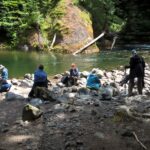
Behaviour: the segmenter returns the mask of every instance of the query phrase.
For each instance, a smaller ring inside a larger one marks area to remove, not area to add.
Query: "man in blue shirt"
[[[44,70],[44,66],[43,65],[39,65],[38,69],[35,71],[34,76],[34,83],[32,88],[29,94],[29,97],[34,97],[34,92],[36,87],[44,87],[48,88],[48,84],[47,75],[45,71]]]

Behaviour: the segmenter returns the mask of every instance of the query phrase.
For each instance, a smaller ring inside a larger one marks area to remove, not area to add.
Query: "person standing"
[[[130,59],[129,66],[125,66],[125,70],[126,68],[130,68],[129,81],[128,96],[132,96],[132,92],[134,85],[134,79],[136,78],[138,79],[137,82],[138,93],[141,95],[142,95],[142,91],[144,86],[144,77],[145,71],[144,73],[145,68],[145,64],[144,59],[140,56],[138,55],[136,50],[132,50],[132,57]]]
[[[32,97],[30,98],[34,97],[35,92],[34,94],[34,92],[36,87],[43,87],[48,88],[48,84],[47,75],[45,71],[44,72],[44,67],[41,63],[41,65],[39,65],[38,69],[35,71],[34,76],[34,83],[30,92],[28,96],[28,97]]]

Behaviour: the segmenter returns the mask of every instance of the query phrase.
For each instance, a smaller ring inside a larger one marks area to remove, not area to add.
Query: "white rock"
[[[83,77],[87,78],[87,77],[90,73],[88,71],[84,71],[80,73],[80,76]]]
[[[61,88],[66,86],[61,82],[60,82],[56,84],[58,85],[57,86],[61,87]]]
[[[15,78],[11,80],[11,83],[14,85],[20,85],[20,82],[16,79]]]
[[[25,87],[32,87],[33,85],[33,81],[32,80],[24,79],[23,81],[22,79],[20,86]]]

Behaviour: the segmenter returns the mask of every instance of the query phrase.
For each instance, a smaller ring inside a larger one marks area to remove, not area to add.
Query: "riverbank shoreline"
[[[150,70],[148,65],[146,65],[145,78],[145,87],[143,95],[138,95],[136,87],[134,90],[135,95],[131,97],[127,97],[126,93],[127,87],[121,86],[119,84],[120,80],[124,77],[124,72],[120,70],[114,70],[109,72],[95,68],[97,74],[101,79],[102,84],[107,82],[111,88],[108,94],[113,97],[110,99],[101,99],[101,90],[99,92],[86,88],[86,79],[90,71],[85,71],[81,72],[79,81],[78,82],[78,86],[69,87],[65,87],[60,81],[62,74],[58,74],[53,77],[54,78],[49,86],[49,91],[50,99],[45,101],[36,98],[29,101],[28,99],[28,95],[33,83],[32,75],[26,74],[24,79],[11,79],[12,87],[9,92],[1,94],[0,105],[0,113],[2,114],[0,118],[0,144],[2,149],[7,150],[37,149],[42,150],[52,149],[53,150],[63,149],[68,150],[72,149],[76,150],[79,149],[86,150],[90,149],[95,150],[103,149],[112,150],[112,146],[116,150],[124,150],[133,149],[140,150],[141,146],[135,139],[133,135],[133,131],[147,148],[150,148],[150,141],[149,143],[150,136],[149,132],[150,130],[149,123],[150,119],[149,115],[150,111],[149,107],[150,103],[150,82],[149,78],[150,74]],[[43,115],[38,119],[31,122],[28,121],[22,122],[22,111],[24,106],[29,103],[34,106],[38,106],[43,111]],[[50,101],[52,97],[54,101]]]

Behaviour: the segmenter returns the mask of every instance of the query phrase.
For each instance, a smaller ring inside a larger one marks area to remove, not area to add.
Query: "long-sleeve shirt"
[[[74,68],[76,69],[70,69],[70,76],[74,77],[78,77],[79,75],[79,73],[78,68]]]
[[[42,71],[44,70],[37,69],[34,74],[34,81],[35,83],[40,82],[46,82],[47,80],[47,76],[46,72]]]
[[[2,71],[1,76],[2,80],[7,80],[8,78],[8,69],[6,68],[5,67]]]

